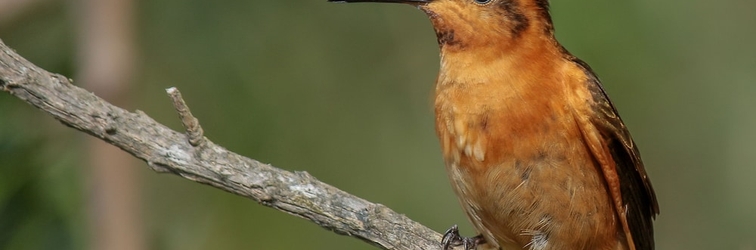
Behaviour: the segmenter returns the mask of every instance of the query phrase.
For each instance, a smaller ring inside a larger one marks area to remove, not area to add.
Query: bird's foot
[[[445,232],[441,242],[443,250],[448,250],[452,248],[452,247],[461,246],[466,250],[472,250],[476,249],[478,245],[483,244],[486,242],[482,235],[480,235],[473,237],[462,237],[459,233],[458,226],[454,225],[449,229]]]

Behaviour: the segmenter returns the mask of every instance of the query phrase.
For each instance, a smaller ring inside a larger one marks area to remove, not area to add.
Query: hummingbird
[[[434,94],[435,126],[449,179],[463,209],[479,235],[471,238],[460,236],[456,225],[447,231],[441,243],[445,249],[463,245],[465,249],[592,250],[654,250],[653,220],[659,212],[657,199],[636,145],[598,78],[589,65],[571,54],[556,40],[548,0],[329,0],[329,2],[367,2],[400,3],[411,5],[427,14],[435,31],[440,51],[440,66]]]

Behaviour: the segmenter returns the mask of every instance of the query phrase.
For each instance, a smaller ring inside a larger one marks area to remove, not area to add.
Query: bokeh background
[[[447,182],[433,128],[431,92],[438,66],[437,43],[427,18],[409,6],[382,4],[330,4],[325,1],[45,0],[0,0],[0,39],[39,66],[63,75],[129,110],[142,110],[158,121],[178,130],[182,129],[163,89],[178,86],[211,140],[241,154],[289,170],[301,170],[346,191],[390,207],[440,232],[459,222],[465,235],[473,234]],[[756,167],[756,1],[720,0],[614,1],[592,0],[554,0],[551,5],[559,39],[569,50],[589,63],[600,76],[639,146],[660,202],[662,212],[655,223],[657,249],[756,249]],[[152,172],[143,163],[115,153],[6,93],[0,93],[0,249],[375,249],[361,241],[334,234],[311,223],[262,206],[244,198],[176,177]]]

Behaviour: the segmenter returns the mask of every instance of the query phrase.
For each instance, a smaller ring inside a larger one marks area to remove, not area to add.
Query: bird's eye
[[[491,0],[473,0],[476,4],[483,5],[487,4],[493,1]]]

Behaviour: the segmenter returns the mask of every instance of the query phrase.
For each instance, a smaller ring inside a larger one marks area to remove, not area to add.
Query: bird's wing
[[[628,244],[633,245],[636,250],[654,250],[653,226],[652,219],[660,212],[654,191],[645,170],[638,151],[626,127],[615,108],[607,96],[600,82],[588,65],[576,58],[572,58],[573,62],[580,66],[588,77],[586,84],[593,100],[591,107],[593,113],[582,117],[583,121],[578,121],[582,133],[601,169],[618,212],[628,239]]]

